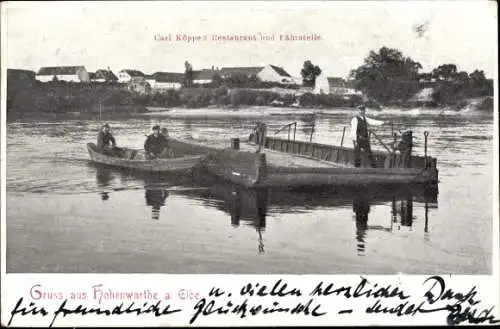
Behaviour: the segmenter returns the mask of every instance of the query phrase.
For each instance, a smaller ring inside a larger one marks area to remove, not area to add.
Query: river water
[[[246,191],[202,173],[195,173],[193,177],[143,175],[92,165],[88,159],[86,143],[93,142],[102,122],[98,118],[73,116],[58,117],[14,118],[7,123],[7,175],[6,179],[7,272],[188,273],[386,274],[490,274],[492,268],[493,116],[416,113],[393,110],[374,114],[379,119],[392,120],[394,130],[413,130],[415,138],[414,154],[424,155],[423,133],[429,131],[428,154],[438,158],[440,181],[438,195],[412,188],[388,190],[374,188],[348,191],[331,189]],[[231,115],[213,117],[134,115],[125,117],[111,114],[103,118],[110,123],[119,145],[140,148],[154,123],[168,126],[171,136],[214,144],[229,145],[229,138],[247,136],[257,118]],[[297,121],[296,139],[325,143],[340,144],[344,126],[348,125],[352,113],[346,110],[324,112],[315,116],[283,117],[273,115],[265,118],[271,134],[286,123]],[[390,141],[391,127],[376,127],[377,134]],[[288,129],[276,135],[287,138]]]

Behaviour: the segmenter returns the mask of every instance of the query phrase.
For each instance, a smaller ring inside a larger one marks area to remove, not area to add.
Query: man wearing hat
[[[168,143],[167,138],[160,133],[160,126],[156,124],[153,128],[153,134],[148,136],[145,142],[144,147],[146,154],[146,158],[150,160],[159,158],[162,152]]]
[[[361,154],[363,153],[368,154],[371,166],[373,166],[373,158],[370,145],[370,140],[368,126],[369,125],[379,126],[384,124],[384,121],[380,121],[366,117],[365,114],[366,110],[364,104],[357,107],[358,112],[356,116],[351,120],[351,137],[353,141],[354,146],[355,158],[355,167],[361,167]]]
[[[117,153],[115,151],[116,147],[116,143],[115,139],[110,132],[110,127],[107,123],[103,125],[101,130],[98,135],[97,140],[97,145],[98,149],[100,149],[102,153],[108,155],[113,156]]]

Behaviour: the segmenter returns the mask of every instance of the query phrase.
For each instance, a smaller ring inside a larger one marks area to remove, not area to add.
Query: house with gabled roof
[[[194,84],[203,85],[212,83],[213,79],[213,77],[217,74],[221,75],[220,74],[218,70],[212,69],[204,69],[197,71],[193,71],[193,82]]]
[[[299,84],[300,80],[291,76],[283,67],[279,67],[274,65],[267,65],[256,75],[261,81],[270,82],[274,82],[284,84]]]
[[[127,83],[131,81],[145,81],[146,77],[144,73],[138,70],[130,69],[121,69],[117,74],[119,84],[120,83]]]
[[[285,84],[300,84],[300,79],[293,77],[282,67],[270,64],[265,66],[245,67],[222,67],[219,71],[222,78],[226,79],[234,74],[242,74],[248,77],[254,76],[258,77],[261,81],[268,82],[273,82]]]
[[[118,81],[118,77],[110,70],[98,69],[95,73],[91,72],[89,72],[89,78],[91,82],[100,82],[102,83],[107,82],[109,83]]]
[[[256,76],[264,69],[264,65],[259,67],[222,67],[219,71],[220,76],[224,79],[226,79],[232,75],[235,74],[242,74],[248,76],[246,77]]]
[[[352,81],[347,81],[341,77],[327,77],[322,72],[317,78],[316,76],[315,86],[312,93],[321,94],[328,94],[341,96],[345,96],[362,95],[362,93],[354,88]]]
[[[146,80],[150,85],[152,89],[158,91],[172,89],[181,89],[185,77],[185,73],[161,72],[156,72],[152,74],[147,76],[146,75]]]
[[[84,66],[55,66],[53,67],[42,67],[35,76],[36,80],[43,82],[47,82],[56,80],[58,81],[81,82],[89,82],[89,77],[88,72]]]

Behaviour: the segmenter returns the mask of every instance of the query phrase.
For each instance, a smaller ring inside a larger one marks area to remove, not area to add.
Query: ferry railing
[[[292,146],[295,141],[296,138],[296,134],[297,122],[292,122],[285,125],[278,129],[275,133],[275,135],[279,133],[285,129],[288,128],[288,136],[287,141],[290,141],[291,131],[292,125],[293,127],[293,141]],[[289,150],[289,143],[287,143],[287,153]]]
[[[374,131],[370,130],[370,134],[374,136],[377,141],[390,153],[393,153],[395,151],[394,144],[392,149],[388,147]]]

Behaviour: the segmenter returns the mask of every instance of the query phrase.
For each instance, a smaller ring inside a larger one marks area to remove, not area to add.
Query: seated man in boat
[[[384,124],[384,121],[380,121],[366,117],[365,114],[366,110],[364,105],[357,106],[358,112],[356,116],[351,120],[351,137],[353,141],[354,146],[355,162],[355,167],[361,167],[361,154],[367,154],[370,162],[370,166],[374,167],[373,157],[370,145],[370,140],[368,126],[369,125],[379,126]]]
[[[160,158],[170,158],[174,156],[173,153],[172,148],[171,150],[169,136],[167,128],[162,128],[161,131],[161,135],[165,137],[165,143],[164,148],[161,154],[160,153]]]
[[[103,125],[101,130],[98,135],[97,140],[97,147],[101,153],[111,156],[121,156],[124,151],[116,146],[116,142],[114,136],[110,132],[110,127],[107,123]]]
[[[150,160],[159,158],[168,142],[165,136],[160,133],[160,126],[156,124],[153,128],[153,134],[149,135],[146,140],[144,146],[146,157],[146,159]]]

